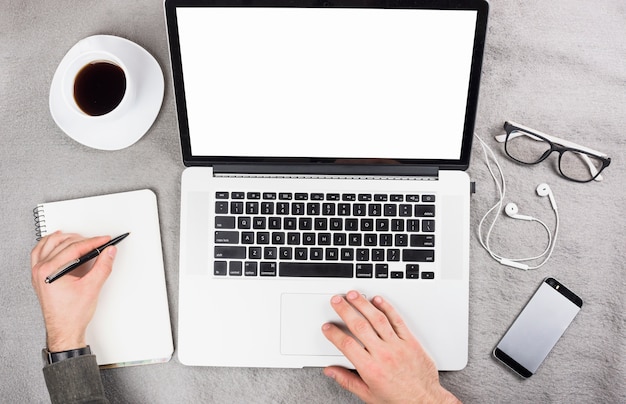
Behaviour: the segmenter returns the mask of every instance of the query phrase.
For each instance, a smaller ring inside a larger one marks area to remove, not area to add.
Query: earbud
[[[543,183],[538,185],[536,191],[538,195],[544,197],[544,196],[548,196],[553,209],[556,211],[557,209],[555,199],[552,192],[550,188],[546,183]]]
[[[531,221],[535,219],[532,217],[518,214],[519,211],[517,205],[514,203],[508,203],[505,207],[505,213],[510,217],[516,219]]]

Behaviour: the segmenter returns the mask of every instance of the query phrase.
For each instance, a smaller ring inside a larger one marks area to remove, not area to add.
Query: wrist
[[[75,349],[82,348],[88,345],[87,344],[84,335],[85,334],[75,335],[58,335],[52,332],[47,333],[46,343],[47,349],[51,352],[60,352]]]

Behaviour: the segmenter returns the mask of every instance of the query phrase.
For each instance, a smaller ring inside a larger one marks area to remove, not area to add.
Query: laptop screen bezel
[[[369,0],[340,0],[336,1],[314,0],[249,0],[238,2],[223,0],[165,0],[164,4],[165,10],[175,95],[183,161],[185,166],[209,166],[219,164],[241,164],[245,165],[256,164],[314,166],[334,165],[338,163],[336,158],[290,157],[269,157],[205,156],[193,155],[189,130],[176,12],[178,7],[253,7],[348,8],[377,8],[455,10],[477,10],[473,53],[471,65],[460,157],[456,159],[400,159],[392,161],[384,160],[376,161],[352,158],[348,159],[341,159],[341,164],[368,165],[374,164],[436,167],[440,169],[466,170],[469,165],[473,135],[478,103],[479,86],[487,26],[488,3],[483,0],[425,0],[401,1]]]

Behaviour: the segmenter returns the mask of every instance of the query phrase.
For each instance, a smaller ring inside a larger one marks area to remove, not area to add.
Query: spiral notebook
[[[156,196],[150,189],[133,191],[39,204],[34,210],[37,239],[58,230],[77,233],[87,236],[108,235],[113,237],[130,231],[129,236],[117,246],[118,250],[112,273],[102,288],[95,314],[87,330],[86,340],[95,354],[100,367],[117,367],[169,361],[173,353],[173,345],[164,270]]]

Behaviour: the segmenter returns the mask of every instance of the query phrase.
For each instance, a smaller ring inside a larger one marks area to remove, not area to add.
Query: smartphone
[[[538,368],[580,310],[583,304],[582,299],[559,282],[553,278],[546,278],[542,283],[500,341],[493,351],[493,355],[499,360],[522,377],[527,378],[535,374]]]

